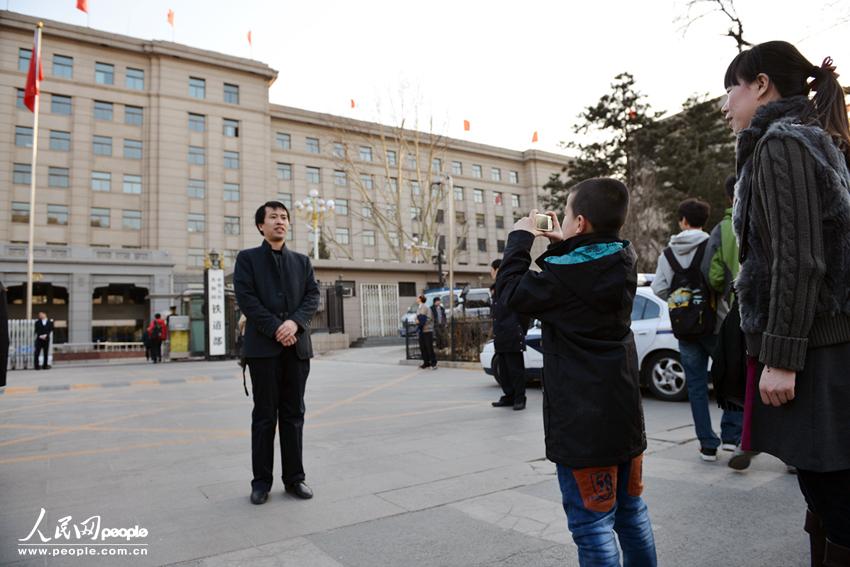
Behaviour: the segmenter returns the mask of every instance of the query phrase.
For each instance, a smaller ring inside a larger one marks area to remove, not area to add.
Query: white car
[[[638,287],[633,306],[631,328],[634,334],[639,362],[641,384],[649,389],[655,397],[663,400],[678,401],[687,399],[685,373],[680,361],[678,341],[673,335],[666,303],[655,295],[649,287]],[[527,377],[531,379],[540,379],[543,372],[543,356],[541,348],[541,330],[537,324],[527,332],[524,359]],[[480,355],[480,361],[485,372],[493,376],[497,365],[493,362],[496,355],[492,340],[486,343]]]

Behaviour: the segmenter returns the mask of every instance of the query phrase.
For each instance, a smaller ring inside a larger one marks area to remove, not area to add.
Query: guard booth
[[[206,336],[206,308],[203,285],[193,286],[182,293],[179,309],[179,313],[187,317],[188,323],[181,321],[181,325],[188,325],[188,356],[195,357],[201,357],[205,355]],[[225,285],[225,307],[224,311],[225,319],[225,349],[227,357],[234,358],[238,356],[236,344],[237,326],[239,314],[234,291],[232,285]]]

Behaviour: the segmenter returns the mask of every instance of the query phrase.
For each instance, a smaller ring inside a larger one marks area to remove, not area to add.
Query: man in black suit
[[[50,369],[49,360],[49,346],[51,338],[51,334],[54,329],[54,324],[52,320],[48,319],[45,312],[42,311],[38,313],[38,319],[35,323],[35,362],[34,366],[35,370],[46,369]],[[44,365],[40,365],[41,353],[43,352]]]
[[[314,494],[306,484],[302,460],[305,386],[313,353],[310,335],[310,322],[319,305],[319,290],[309,258],[286,247],[285,242],[290,224],[289,211],[281,202],[269,201],[257,209],[254,223],[265,239],[259,247],[243,250],[237,256],[234,272],[235,293],[240,310],[247,318],[243,346],[253,384],[252,443],[253,478],[251,500],[255,504],[263,504],[267,499],[273,479],[275,424],[279,426],[283,473],[282,478],[286,492],[307,500]]]
[[[436,346],[439,350],[446,346],[447,324],[446,312],[439,297],[434,297],[431,309],[434,321],[434,333],[436,341]]]

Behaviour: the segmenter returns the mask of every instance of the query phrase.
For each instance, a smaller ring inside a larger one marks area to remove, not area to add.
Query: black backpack
[[[698,246],[692,261],[687,269],[682,268],[671,248],[666,248],[663,253],[674,272],[667,301],[674,336],[681,340],[694,340],[714,334],[716,321],[715,302],[713,293],[700,269],[708,240]]]
[[[162,330],[159,324],[155,321],[154,322],[153,327],[151,335],[151,339],[156,340],[161,340],[162,336]]]

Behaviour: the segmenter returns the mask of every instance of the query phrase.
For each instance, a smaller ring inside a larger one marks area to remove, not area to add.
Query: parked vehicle
[[[449,311],[449,289],[431,290],[425,293],[426,304],[430,309],[435,298],[440,298],[441,303],[449,320],[455,313],[459,316],[485,317],[490,315],[490,296],[488,288],[474,288],[464,289],[456,288],[454,292],[455,306],[453,311]],[[418,303],[414,302],[401,319],[399,327],[399,336],[405,336],[405,329],[410,329],[412,333],[416,325],[416,312],[418,308]]]
[[[678,341],[673,335],[666,302],[655,296],[649,287],[638,287],[633,306],[631,327],[634,334],[640,371],[641,383],[657,398],[668,401],[679,401],[687,399],[685,373],[680,361]],[[532,380],[541,379],[543,371],[543,359],[539,324],[535,323],[526,335],[526,349],[524,356],[527,377]],[[496,355],[492,340],[486,343],[480,355],[480,360],[485,373],[493,375],[497,366],[494,361]]]

